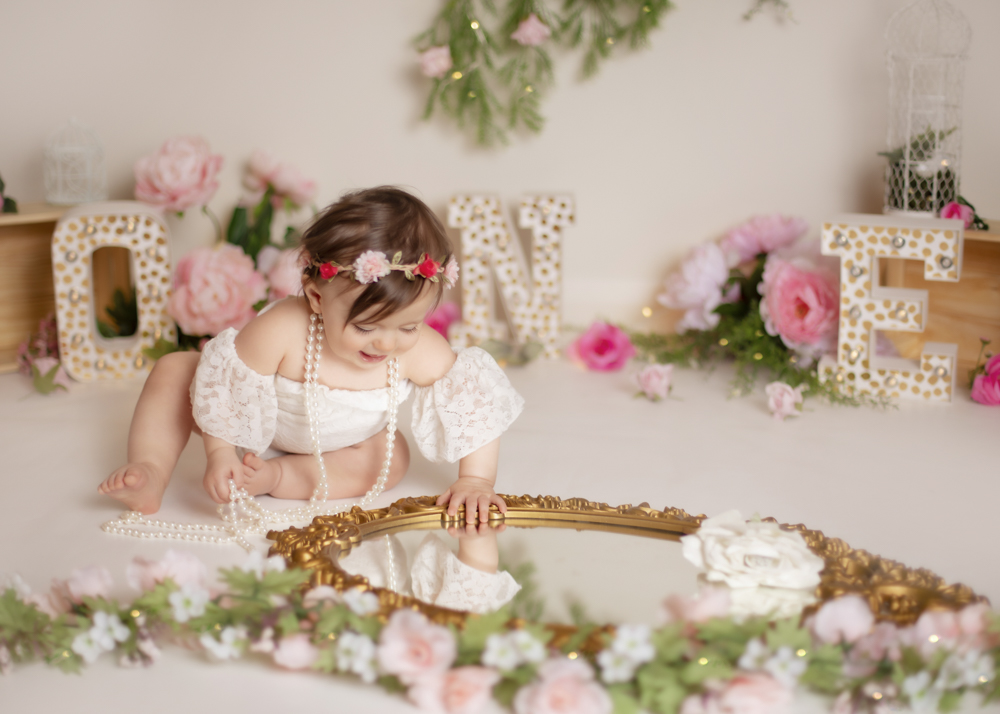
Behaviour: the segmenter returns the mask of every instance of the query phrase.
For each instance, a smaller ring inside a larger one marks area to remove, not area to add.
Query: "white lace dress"
[[[191,388],[194,420],[203,432],[260,455],[270,448],[287,453],[311,453],[308,418],[305,408],[303,384],[278,375],[262,375],[248,368],[237,355],[234,342],[237,331],[230,327],[205,345]],[[524,402],[491,356],[477,347],[460,350],[455,363],[446,375],[428,387],[419,387],[404,379],[399,382],[399,403],[415,392],[412,427],[415,443],[422,454],[432,462],[455,462],[500,436],[522,411]],[[388,422],[388,388],[356,391],[322,387],[318,417],[321,449],[326,453],[364,441],[384,429]]]

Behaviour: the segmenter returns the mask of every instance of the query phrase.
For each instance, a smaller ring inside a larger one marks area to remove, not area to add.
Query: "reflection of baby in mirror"
[[[512,600],[521,588],[508,572],[498,570],[499,554],[496,535],[505,529],[505,525],[473,524],[458,528],[449,528],[447,533],[458,540],[458,555],[435,533],[429,533],[416,550],[410,567],[405,547],[397,536],[391,535],[363,542],[348,555],[340,559],[340,566],[348,572],[365,576],[373,586],[384,587],[433,605],[481,614],[497,610]]]

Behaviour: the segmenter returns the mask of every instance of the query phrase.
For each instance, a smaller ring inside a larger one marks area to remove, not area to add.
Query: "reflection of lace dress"
[[[289,453],[311,453],[308,419],[304,402],[304,385],[279,375],[259,375],[244,364],[237,355],[234,343],[237,332],[230,327],[205,345],[191,389],[194,420],[202,430],[231,444],[259,454],[269,447]],[[477,347],[459,351],[456,362],[446,375],[428,387],[415,387],[407,379],[399,380],[400,403],[415,391],[412,426],[415,442],[422,454],[432,462],[454,462],[500,436],[521,412],[524,403],[491,356]],[[360,391],[327,388],[321,385],[318,415],[322,451],[332,451],[359,443],[383,430],[388,422],[388,388]]]
[[[495,611],[509,602],[522,587],[505,571],[487,573],[462,563],[446,544],[433,533],[429,533],[421,543],[415,554],[412,566],[408,567],[405,549],[397,537],[391,536],[365,541],[340,560],[341,567],[348,572],[365,576],[374,587],[385,587],[433,605],[481,614]]]

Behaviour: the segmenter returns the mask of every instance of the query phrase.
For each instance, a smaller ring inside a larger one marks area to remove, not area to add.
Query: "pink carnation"
[[[665,283],[665,290],[656,299],[667,308],[685,310],[685,314],[676,327],[678,332],[689,330],[706,330],[717,326],[720,318],[714,311],[721,303],[734,300],[738,294],[738,286],[723,295],[723,288],[729,277],[729,267],[724,254],[717,244],[705,244],[694,248],[682,264],[679,270],[668,277]]]
[[[420,54],[420,60],[421,71],[425,76],[438,79],[443,78],[453,65],[452,59],[449,46],[440,46],[432,47]]]
[[[69,579],[65,581],[65,587],[71,601],[75,603],[81,603],[84,597],[108,597],[113,585],[113,580],[109,571],[101,566],[88,566],[71,572]]]
[[[126,578],[131,587],[145,592],[168,579],[180,588],[189,585],[206,588],[208,580],[208,572],[206,566],[196,557],[189,553],[169,549],[160,560],[153,561],[137,556],[126,568]]]
[[[818,610],[812,623],[812,631],[819,640],[825,644],[854,643],[870,632],[875,622],[874,616],[866,600],[856,595],[848,595],[827,602]]]
[[[409,689],[407,697],[423,711],[442,711],[448,714],[477,714],[483,710],[492,697],[492,688],[501,679],[501,675],[494,669],[478,666],[463,666],[440,673],[433,673],[420,678]]]
[[[302,251],[298,249],[279,250],[276,246],[264,246],[258,254],[257,258],[258,270],[266,276],[270,287],[269,300],[273,302],[291,295],[299,295],[302,291],[302,277],[304,269],[304,260]]]
[[[814,359],[820,355],[833,350],[837,336],[839,300],[837,277],[824,271],[806,269],[804,260],[786,261],[772,256],[767,260],[760,288],[762,296],[759,309],[769,335],[779,335],[786,346],[804,356]]]
[[[234,244],[224,244],[214,248],[197,248],[179,260],[173,279],[173,292],[167,309],[183,331],[190,335],[216,335],[230,326],[241,330],[256,314],[252,306],[267,296],[267,284],[265,278],[255,270],[253,260]]]
[[[381,633],[377,653],[379,665],[383,671],[396,676],[404,683],[411,684],[424,676],[444,673],[454,661],[457,652],[455,638],[448,629],[429,622],[422,614],[409,610],[396,610]]]
[[[648,364],[636,376],[637,385],[645,396],[652,401],[666,399],[669,395],[672,385],[673,364]]]
[[[587,331],[571,344],[567,351],[567,356],[573,361],[590,370],[603,371],[619,371],[636,352],[628,337],[619,327],[596,320]]]
[[[537,17],[535,13],[531,13],[528,17],[520,22],[515,32],[511,34],[511,38],[520,44],[526,46],[539,46],[551,37],[551,29]]]
[[[756,216],[730,231],[720,242],[720,247],[726,256],[734,256],[734,263],[747,261],[762,253],[768,253],[796,242],[808,231],[808,224],[804,219],[773,214],[766,216]]]
[[[425,318],[424,322],[438,332],[447,339],[448,337],[448,329],[451,324],[460,319],[461,311],[458,305],[452,302],[443,302]]]
[[[355,273],[355,279],[360,283],[365,284],[376,282],[382,277],[388,275],[391,271],[391,265],[383,252],[369,250],[361,254],[356,260],[353,266]]]
[[[971,394],[973,400],[982,404],[994,406],[1000,405],[1000,353],[987,360],[985,367],[985,373],[976,376],[973,383]]]
[[[270,153],[256,149],[251,156],[247,173],[244,179],[244,186],[252,192],[251,201],[257,203],[270,185],[274,192],[272,204],[280,208],[286,199],[296,206],[304,206],[312,201],[316,193],[316,182],[308,179],[294,166],[279,161]]]
[[[783,421],[787,417],[800,415],[799,406],[803,401],[803,385],[793,388],[782,382],[772,382],[765,387],[765,392],[768,399],[768,406],[775,419]]]
[[[292,670],[298,670],[310,668],[317,660],[319,656],[319,650],[312,644],[308,635],[304,633],[299,633],[288,636],[282,637],[272,653],[273,660],[278,666]]]
[[[223,159],[221,155],[212,154],[206,141],[199,137],[178,137],[165,142],[155,154],[139,159],[134,166],[136,183],[135,192],[136,199],[173,211],[181,212],[191,207],[206,205],[219,187],[217,175],[221,168]]]
[[[457,283],[459,276],[460,265],[454,256],[451,256],[445,266],[443,273],[444,278],[449,288],[454,287]]]
[[[669,595],[663,603],[661,613],[661,620],[666,624],[680,621],[684,622],[701,623],[714,618],[724,617],[729,614],[731,600],[728,588],[707,586],[701,588],[695,596]]]
[[[965,229],[971,228],[974,218],[974,212],[972,208],[956,201],[952,201],[945,205],[940,212],[940,217],[944,219],[957,219],[963,221]]]
[[[610,714],[613,708],[610,697],[604,688],[595,682],[592,668],[582,659],[571,660],[561,658],[548,660],[538,667],[538,680],[521,688],[514,699],[515,714]]]

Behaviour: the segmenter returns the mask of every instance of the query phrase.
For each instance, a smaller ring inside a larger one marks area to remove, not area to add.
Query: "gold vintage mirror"
[[[534,568],[533,583],[547,610],[536,617],[555,633],[554,647],[561,645],[577,631],[570,614],[585,612],[588,620],[608,624],[595,630],[581,648],[588,651],[600,649],[602,633],[621,622],[652,622],[661,601],[669,594],[690,595],[698,589],[698,570],[683,558],[679,538],[697,531],[705,515],[692,516],[680,509],[655,510],[647,504],[614,506],[578,499],[563,500],[555,497],[503,496],[508,508],[506,515],[491,509],[488,535],[495,535],[500,563],[515,572],[525,572],[525,564]],[[312,571],[311,585],[331,585],[339,591],[358,588],[376,593],[383,617],[400,608],[418,609],[434,622],[463,626],[471,611],[435,605],[414,596],[407,580],[409,565],[419,561],[429,533],[453,552],[463,541],[445,534],[464,524],[464,510],[452,519],[444,507],[436,506],[436,496],[401,499],[386,508],[366,511],[356,507],[348,513],[318,517],[308,527],[268,533],[268,538],[275,541],[270,553],[282,555],[289,563]],[[963,585],[949,585],[930,571],[909,568],[858,549],[800,525],[781,525],[783,529],[800,532],[810,549],[826,561],[813,603],[852,593],[864,596],[879,619],[909,625],[926,609],[957,609],[984,599]]]

